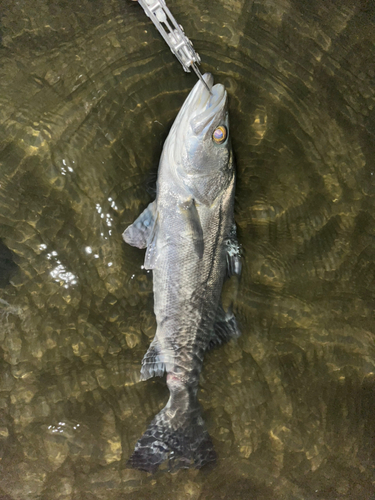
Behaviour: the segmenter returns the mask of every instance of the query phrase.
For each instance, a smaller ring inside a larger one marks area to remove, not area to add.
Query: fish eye
[[[214,131],[212,137],[214,142],[218,144],[221,144],[226,140],[227,136],[227,130],[225,126],[218,126]]]

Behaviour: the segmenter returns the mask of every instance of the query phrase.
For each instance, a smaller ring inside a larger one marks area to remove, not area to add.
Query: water
[[[183,100],[197,79],[184,73],[137,4],[127,1],[48,2],[44,0],[1,1],[0,213],[1,263],[0,396],[0,498],[5,500],[230,499],[362,500],[374,498],[375,390],[374,324],[375,271],[374,58],[375,9],[370,1],[286,0],[172,1],[168,4],[203,58],[202,71],[212,71],[216,80],[226,85],[230,98],[231,132],[238,168],[236,215],[244,255],[243,274],[236,305],[242,338],[207,355],[201,379],[200,402],[219,457],[216,467],[150,475],[125,468],[135,443],[168,396],[163,380],[139,382],[140,361],[155,331],[152,303],[152,276],[141,269],[143,253],[122,243],[121,233],[152,198],[161,146]]]

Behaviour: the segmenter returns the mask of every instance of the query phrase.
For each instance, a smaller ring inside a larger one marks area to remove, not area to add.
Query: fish
[[[205,354],[209,350],[241,334],[231,307],[225,312],[221,298],[223,283],[228,278],[241,273],[241,258],[234,218],[235,164],[229,131],[228,104],[227,92],[222,84],[214,84],[213,76],[207,72],[203,77],[207,87],[200,81],[193,87],[178,113],[163,147],[158,170],[156,198],[123,233],[124,242],[141,249],[146,248],[144,268],[153,272],[154,310],[157,324],[156,333],[142,361],[141,380],[166,374],[166,381],[169,391],[169,399],[165,407],[158,413],[137,443],[128,463],[129,467],[154,473],[162,463],[168,460],[170,470],[193,467],[198,468],[216,460],[216,452],[203,420],[197,395],[199,379]]]

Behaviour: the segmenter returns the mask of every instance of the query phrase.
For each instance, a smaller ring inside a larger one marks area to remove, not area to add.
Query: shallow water
[[[39,0],[2,1],[0,65],[0,298],[0,496],[2,500],[188,499],[321,500],[374,498],[375,390],[374,309],[375,287],[375,141],[375,58],[375,8],[371,1],[290,0],[172,1],[167,3],[202,57],[202,71],[212,71],[216,80],[225,84],[230,96],[231,133],[238,166],[236,216],[243,253],[243,274],[235,306],[243,334],[239,340],[207,354],[200,384],[200,402],[219,457],[216,467],[151,475],[125,468],[136,441],[168,397],[163,379],[139,383],[140,361],[155,331],[151,275],[141,269],[144,253],[122,243],[121,232],[152,199],[159,156],[172,121],[197,78],[185,74],[136,2],[112,0],[71,2]]]

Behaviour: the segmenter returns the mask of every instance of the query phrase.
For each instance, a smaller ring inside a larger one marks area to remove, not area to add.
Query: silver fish
[[[235,167],[230,140],[226,90],[222,84],[213,85],[212,74],[205,74],[203,78],[211,92],[199,80],[185,101],[172,127],[164,146],[159,166],[156,198],[123,233],[124,242],[139,248],[147,248],[144,267],[153,270],[154,308],[157,321],[156,335],[143,359],[141,373],[143,380],[166,373],[170,397],[168,403],[154,419],[145,433],[139,440],[129,461],[129,466],[152,473],[168,458],[171,468],[192,467],[200,468],[207,463],[215,461],[216,455],[209,435],[202,419],[197,394],[199,378],[205,353],[208,349],[240,335],[233,312],[225,312],[221,304],[221,290],[225,278],[241,272],[241,264],[234,215]]]

